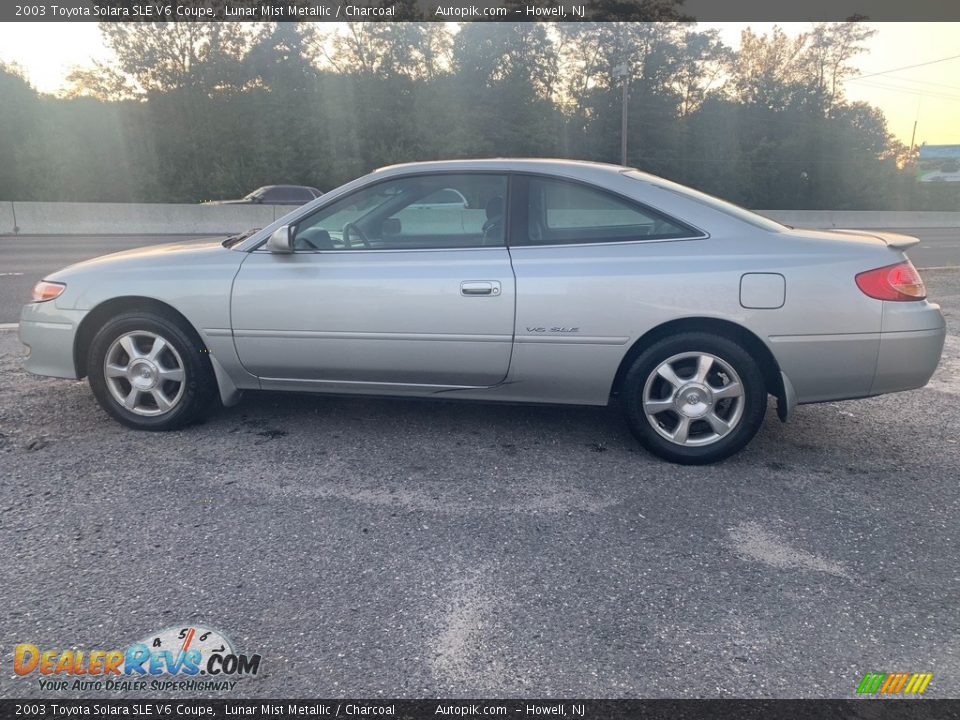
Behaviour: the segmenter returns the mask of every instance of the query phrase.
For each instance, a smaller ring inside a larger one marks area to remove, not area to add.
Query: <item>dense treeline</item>
[[[100,31],[117,56],[116,64],[74,71],[63,98],[37,94],[13,68],[0,69],[0,199],[185,202],[237,196],[265,183],[301,183],[328,189],[379,166],[397,162],[443,158],[498,156],[555,156],[619,162],[622,85],[616,67],[625,63],[629,71],[629,164],[757,208],[960,209],[956,188],[917,186],[912,179],[910,151],[892,138],[878,109],[844,99],[842,80],[856,74],[855,61],[871,31],[857,23],[820,24],[802,37],[745,32],[738,52],[725,46],[714,31],[701,31],[692,23],[635,23],[561,24],[465,23],[453,30],[440,23],[353,23],[337,33],[322,25],[225,23],[103,24]]]

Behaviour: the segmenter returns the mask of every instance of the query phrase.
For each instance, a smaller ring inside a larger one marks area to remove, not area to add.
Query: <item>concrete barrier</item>
[[[17,202],[0,201],[0,234],[45,235],[97,235],[227,234],[239,232],[252,227],[263,227],[295,208],[288,206],[254,205],[97,203]],[[760,210],[760,214],[792,226],[818,229],[827,228],[881,228],[892,229],[960,227],[960,212],[884,211],[830,211]]]
[[[960,227],[960,212],[936,211],[816,211],[794,210],[757,210],[758,213],[782,223],[800,228],[824,229],[835,228],[880,229],[943,228]]]
[[[8,201],[0,201],[0,234],[12,234],[16,232],[16,225],[13,208],[13,203]]]
[[[205,233],[222,234],[236,233],[254,227],[263,227],[294,208],[289,206],[254,205],[93,203],[14,202],[0,204],[0,232],[28,235],[82,235],[111,234],[126,235],[201,234]],[[9,208],[11,216],[8,220],[4,207]],[[14,231],[13,215],[18,229]]]

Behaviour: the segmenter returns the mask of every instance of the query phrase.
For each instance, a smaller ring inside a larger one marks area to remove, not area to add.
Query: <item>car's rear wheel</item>
[[[767,394],[762,372],[754,358],[739,344],[725,337],[701,332],[685,332],[659,341],[640,354],[629,368],[623,383],[622,398],[631,430],[643,446],[660,457],[681,464],[706,464],[726,458],[743,448],[756,433],[763,421],[767,402]]]
[[[90,345],[87,366],[90,386],[99,404],[118,421],[132,428],[155,431],[177,429],[199,419],[210,406],[216,385],[209,359],[205,356],[198,340],[172,319],[152,312],[131,312],[116,317],[107,322],[94,337]]]

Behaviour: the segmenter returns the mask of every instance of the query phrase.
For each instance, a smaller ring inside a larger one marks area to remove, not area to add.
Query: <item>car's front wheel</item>
[[[99,404],[118,421],[132,428],[153,431],[177,429],[199,419],[209,407],[216,386],[209,360],[196,340],[174,320],[152,312],[131,312],[113,318],[98,331],[90,345],[87,366],[90,386]]]
[[[640,354],[631,365],[624,380],[622,398],[631,430],[645,448],[664,459],[681,464],[707,464],[726,458],[743,448],[756,433],[763,421],[767,402],[767,393],[763,375],[756,361],[741,345],[725,337],[701,332],[687,332],[661,340]]]

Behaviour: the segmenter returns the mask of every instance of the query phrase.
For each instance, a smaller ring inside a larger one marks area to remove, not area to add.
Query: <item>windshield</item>
[[[631,170],[624,173],[627,177],[646,182],[665,190],[676,193],[759,228],[773,232],[781,232],[789,228],[787,226],[727,201],[700,191],[654,176],[635,170]]]
[[[243,199],[247,199],[251,200],[256,198],[263,194],[267,187],[261,187],[247,194]]]

